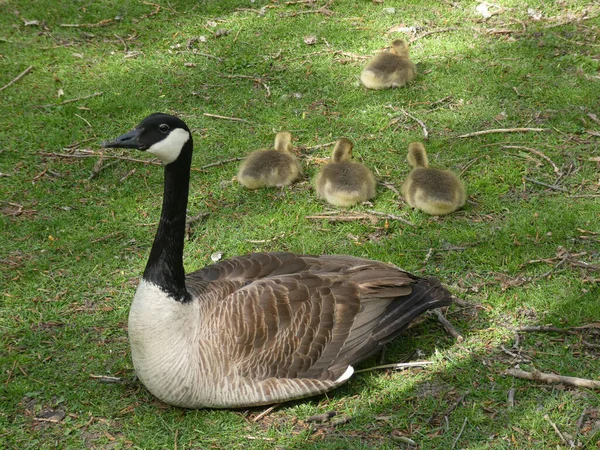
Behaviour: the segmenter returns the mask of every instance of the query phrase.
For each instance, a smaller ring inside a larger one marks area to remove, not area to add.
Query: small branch
[[[120,235],[124,232],[121,231],[117,231],[104,236],[99,238],[93,239],[95,240],[90,241],[90,243],[96,243],[104,241]],[[90,375],[90,377],[94,378],[95,376]]]
[[[37,152],[38,155],[50,157],[67,158],[85,158],[98,157],[122,160],[140,163],[145,164],[158,165],[162,165],[162,163],[156,159],[148,160],[142,160],[123,156],[113,155],[108,155],[92,153],[83,153],[65,154],[46,152]]]
[[[39,105],[36,107],[40,108],[49,107],[61,106],[74,102],[103,95],[103,92],[96,92],[94,93],[89,95],[76,98],[67,100],[64,101],[56,104],[51,104]]]
[[[572,386],[581,387],[592,389],[600,389],[600,381],[567,376],[558,375],[540,372],[536,370],[529,372],[518,369],[508,369],[506,373],[514,377],[534,381],[538,381],[551,384],[558,384],[560,383]]]
[[[236,158],[232,158],[224,160],[219,161],[205,165],[199,168],[199,170],[203,170],[212,167],[221,165],[232,162],[239,161],[245,159],[245,157],[234,157]]]
[[[572,441],[571,442],[567,442],[567,441],[554,422],[550,419],[548,414],[544,414],[544,419],[549,422],[552,427],[564,444],[570,444],[570,448],[575,448],[575,447]]]
[[[251,243],[258,244],[262,244],[272,242],[277,240],[285,236],[287,234],[285,233],[281,233],[281,234],[269,239],[255,240],[247,239],[244,241]]]
[[[306,422],[324,422],[328,421],[337,414],[335,411],[327,411],[327,412],[310,416],[306,418]]]
[[[457,29],[458,28],[450,27],[452,28],[447,28],[429,31],[422,34],[414,37],[409,40],[410,45],[411,44],[419,39],[421,39],[427,36],[434,34],[447,32],[452,31],[456,31]]]
[[[105,164],[101,164],[103,163],[103,159],[101,158],[95,164],[89,177],[88,176],[88,181],[93,179],[97,176],[98,176],[101,171],[118,163],[120,161],[118,160]]]
[[[324,212],[317,215],[305,216],[306,219],[320,220],[323,219],[330,221],[330,222],[341,221],[369,220],[373,222],[377,222],[377,216],[381,216],[389,219],[398,220],[412,226],[416,226],[416,225],[401,217],[396,215],[378,212],[376,211],[368,210],[367,213],[354,213],[349,211],[345,214],[340,214],[340,211]]]
[[[508,401],[507,399],[508,404],[508,408],[510,409],[514,408],[514,403],[515,389],[513,388],[511,388],[508,393]]]
[[[2,91],[7,88],[19,81],[21,79],[29,73],[30,73],[34,66],[32,65],[27,68],[11,81],[2,87],[1,86],[0,91]]]
[[[379,181],[379,184],[390,190],[397,196],[400,198],[402,198],[400,192],[392,182],[383,181]]]
[[[271,95],[270,89],[268,85],[264,82],[262,78],[244,75],[232,75],[220,74],[223,76],[230,79],[240,78],[249,79],[253,81],[262,85],[266,91],[267,92],[266,96],[268,99]]]
[[[540,132],[549,131],[548,129],[542,128],[508,128],[506,129],[496,129],[484,130],[466,134],[458,136],[458,138],[464,138],[483,135],[489,134],[500,133],[528,132],[530,131],[535,132]]]
[[[537,155],[541,157],[547,161],[552,165],[554,171],[557,175],[561,175],[561,172],[557,165],[553,162],[550,158],[540,151],[535,149],[523,146],[510,145],[506,145],[501,148],[510,149],[520,149],[528,151]]]
[[[331,141],[333,142],[330,142],[313,146],[305,147],[305,150],[314,150],[319,149],[333,145],[337,142],[335,141]]]
[[[465,339],[463,337],[453,326],[444,316],[440,309],[437,308],[432,310],[437,317],[439,321],[444,327],[447,332],[456,339],[459,344]]]
[[[592,121],[598,125],[600,125],[600,120],[596,115],[592,113],[588,113],[587,115]]]
[[[459,433],[455,439],[451,448],[451,450],[453,450],[456,446],[463,432],[468,421],[468,417],[465,417],[464,421]]]
[[[520,332],[547,332],[570,333],[574,333],[578,331],[591,330],[600,329],[600,323],[590,323],[582,326],[567,328],[562,328],[551,326],[524,326],[515,328],[515,331]]]
[[[244,119],[233,117],[224,116],[213,114],[207,113],[203,113],[204,116],[209,117],[233,121],[246,123],[251,124],[250,122]]]
[[[424,138],[424,140],[428,140],[428,137],[429,133],[424,123],[419,119],[406,111],[402,108],[399,109],[403,112],[402,113],[416,121],[421,127],[423,132]]]
[[[393,369],[398,370],[410,368],[417,368],[424,367],[435,363],[432,361],[417,361],[419,362],[398,363],[381,365],[363,369],[357,370],[353,373],[355,374],[382,369]]]
[[[279,406],[281,405],[279,403],[271,406],[264,411],[262,412],[252,419],[252,423],[253,421],[255,423],[259,421],[275,409]]]
[[[564,192],[568,192],[568,189],[555,185],[549,184],[529,178],[530,177],[522,177],[526,180],[532,183],[549,188],[553,190]]]
[[[387,213],[380,212],[373,210],[367,210],[368,213],[394,220],[397,220],[402,222],[410,226],[411,226],[415,227],[416,225],[408,220],[396,215]]]
[[[115,22],[115,19],[110,18],[112,19],[105,19],[100,21],[96,23],[76,24],[72,24],[62,23],[58,25],[62,27],[73,28],[89,28],[102,27],[107,26]]]
[[[90,374],[90,378],[97,380],[104,383],[115,383],[119,384],[124,382],[122,378],[117,377],[109,376],[98,375]]]

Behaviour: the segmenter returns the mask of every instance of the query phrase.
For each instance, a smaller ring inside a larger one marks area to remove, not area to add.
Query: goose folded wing
[[[336,359],[347,340],[360,307],[357,286],[331,277],[303,273],[269,278],[255,281],[231,294],[226,300],[219,303],[216,315],[221,317],[218,335],[223,343],[223,349],[230,359],[230,366],[240,376],[260,380],[271,378],[313,378],[333,381],[345,372],[347,365],[336,367]]]

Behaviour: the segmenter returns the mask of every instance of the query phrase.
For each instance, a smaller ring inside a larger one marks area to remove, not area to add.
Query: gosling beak
[[[105,148],[125,148],[142,150],[146,150],[147,148],[146,144],[141,143],[139,139],[143,131],[143,128],[136,128],[118,137],[111,141],[106,141],[101,144]]]

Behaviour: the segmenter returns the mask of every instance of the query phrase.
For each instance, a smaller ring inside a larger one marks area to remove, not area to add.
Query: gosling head
[[[292,152],[293,150],[292,141],[292,137],[291,133],[284,131],[277,133],[275,139],[274,149],[278,151],[287,152]]]
[[[428,168],[428,160],[426,152],[424,145],[420,142],[411,142],[409,145],[407,159],[409,163],[413,168],[421,167]]]
[[[178,159],[187,143],[191,141],[191,133],[185,122],[174,116],[162,113],[153,113],[144,119],[132,130],[122,135],[111,141],[103,143],[103,147],[108,148],[130,148],[145,151],[157,157],[166,164],[171,163]]]
[[[348,161],[352,158],[353,142],[346,138],[339,138],[336,143],[332,155],[332,162],[341,162]]]
[[[396,55],[408,58],[409,56],[409,48],[406,42],[402,40],[398,39],[399,40],[394,40],[391,45],[390,51]]]

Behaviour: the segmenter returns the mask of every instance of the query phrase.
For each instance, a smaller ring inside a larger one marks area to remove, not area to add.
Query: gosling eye
[[[160,133],[167,133],[170,129],[168,125],[166,124],[162,124],[158,126]]]

